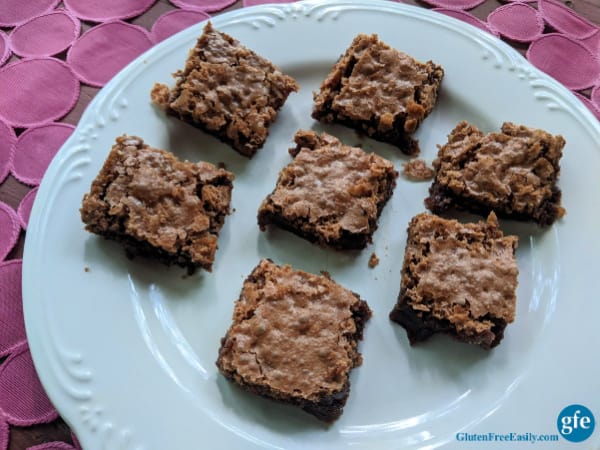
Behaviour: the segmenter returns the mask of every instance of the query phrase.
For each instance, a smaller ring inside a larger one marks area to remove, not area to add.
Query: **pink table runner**
[[[36,375],[28,348],[24,327],[21,294],[21,262],[22,242],[38,184],[52,158],[75,128],[65,121],[75,123],[81,112],[70,114],[77,104],[82,111],[96,92],[86,86],[101,87],[131,60],[152,46],[181,30],[227,8],[250,6],[269,2],[261,0],[181,0],[127,0],[63,0],[4,0],[0,6],[0,450],[23,448],[39,450],[79,448],[75,437],[49,429],[30,433],[17,427],[29,427],[57,421],[58,415],[45,394]],[[552,76],[574,92],[600,120],[600,28],[555,0],[487,2],[489,14],[483,16],[479,9],[487,0],[425,0],[420,6],[426,4],[440,12],[467,22],[505,40],[525,53],[531,63]],[[594,20],[600,23],[600,7],[588,7]],[[35,98],[35,104],[22,100]],[[567,3],[584,5],[585,1]],[[62,441],[53,441],[57,435]]]

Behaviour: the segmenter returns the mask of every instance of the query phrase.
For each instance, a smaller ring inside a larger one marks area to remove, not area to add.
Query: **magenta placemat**
[[[244,7],[267,3],[263,0],[62,0],[2,0],[0,8],[0,95],[0,194],[9,183],[22,183],[26,193],[10,204],[0,200],[0,450],[9,448],[12,426],[28,426],[50,422],[57,418],[57,414],[44,392],[36,375],[27,344],[23,320],[21,289],[21,260],[12,256],[24,234],[39,183],[51,159],[72,132],[80,111],[91,99],[89,88],[82,89],[82,85],[101,87],[124,66],[144,51],[175,33],[231,6]],[[526,49],[526,58],[570,89],[600,119],[600,28],[555,0],[505,1],[485,17],[471,12],[487,0],[424,0],[419,4],[468,23]],[[63,450],[80,448],[74,436],[66,442],[51,440],[22,447],[34,450]],[[289,0],[270,0],[276,3],[285,3]]]

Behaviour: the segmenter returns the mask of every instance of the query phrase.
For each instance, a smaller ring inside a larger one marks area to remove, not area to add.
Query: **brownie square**
[[[422,212],[410,221],[401,279],[401,289],[397,302],[389,317],[404,327],[411,345],[425,340],[435,333],[447,333],[460,341],[478,345],[486,350],[498,345],[502,339],[507,324],[514,321],[515,316],[518,270],[515,255],[518,240],[517,236],[504,236],[493,212],[489,215],[486,222],[470,223],[465,224]]]
[[[192,273],[197,266],[211,272],[216,249],[219,232],[229,211],[232,187],[233,174],[206,162],[181,162],[171,153],[148,146],[137,136],[120,136],[116,141],[97,177],[93,180],[90,192],[85,194],[80,212],[86,229],[91,232],[122,243],[130,257],[137,255],[155,258],[167,264],[175,264],[186,268]]]
[[[252,157],[258,149],[262,147],[267,137],[270,124],[275,121],[278,111],[283,105],[290,93],[299,89],[294,79],[284,74],[269,61],[243,46],[237,40],[226,34],[218,31],[208,22],[195,47],[191,49],[184,69],[175,73],[176,81],[175,85],[171,90],[167,85],[157,83],[151,93],[152,101],[168,113],[213,135],[231,146],[242,155]]]
[[[359,34],[323,82],[319,92],[314,94],[313,118],[326,123],[336,122],[354,129],[374,139],[397,146],[405,153],[410,155],[419,153],[418,142],[409,136],[416,131],[419,125],[431,112],[437,100],[437,96],[444,73],[442,67],[430,61],[423,63],[404,53],[392,48],[380,40],[376,34],[371,35]]]
[[[492,210],[501,216],[519,220],[534,221],[543,226],[550,225],[566,213],[561,204],[561,192],[557,185],[560,169],[560,161],[565,141],[561,135],[554,136],[545,131],[507,122],[502,125],[501,131],[485,134],[472,125],[463,121],[457,125],[448,137],[448,142],[439,149],[437,158],[433,163],[436,174],[426,201],[427,208],[437,214],[452,208],[463,209],[486,215]]]
[[[378,218],[393,192],[398,174],[391,162],[373,153],[367,153],[361,149],[344,145],[335,136],[300,130],[295,135],[296,147],[289,151],[295,159],[280,172],[275,190],[261,203],[258,214],[258,223],[263,231],[268,224],[274,224],[292,232],[310,241],[340,249],[361,249],[371,242]]]
[[[235,305],[232,323],[221,343],[217,365],[222,374],[247,391],[281,402],[297,406],[321,420],[331,422],[340,417],[350,392],[349,371],[363,362],[357,348],[358,342],[362,337],[365,324],[372,314],[368,306],[358,295],[339,285],[325,275],[319,276],[276,264],[269,260],[262,260],[245,280],[240,296]]]

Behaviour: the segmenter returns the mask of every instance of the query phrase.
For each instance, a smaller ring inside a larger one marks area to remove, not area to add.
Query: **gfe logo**
[[[581,442],[589,438],[593,433],[595,426],[595,420],[591,411],[585,406],[577,404],[573,404],[566,407],[562,410],[558,416],[557,423],[558,430],[562,437],[571,442]]]

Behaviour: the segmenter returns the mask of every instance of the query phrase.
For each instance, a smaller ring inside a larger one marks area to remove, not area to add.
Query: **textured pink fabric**
[[[0,409],[4,412],[7,422],[12,425],[27,426],[34,424],[51,422],[57,418],[58,414],[47,397],[37,376],[28,346],[24,344],[14,350],[0,368]]]
[[[74,446],[76,450],[82,450],[82,448],[80,444],[76,435],[71,431],[71,436]]]
[[[57,152],[74,130],[74,126],[62,123],[51,123],[45,125],[29,128],[18,137],[15,147],[11,171],[16,178],[25,184],[34,185],[38,185],[52,159]]]
[[[243,6],[245,7],[258,5],[270,3],[290,3],[295,1],[297,0],[243,0]]]
[[[104,0],[100,1],[96,0],[63,0],[65,7],[81,19],[96,22],[102,22],[120,19],[128,19],[140,15],[148,10],[154,4],[156,0]]]
[[[16,345],[25,341],[26,337],[23,315],[21,288],[22,260],[9,260],[11,261],[0,262],[0,356],[6,356]],[[0,410],[3,403],[0,398]]]
[[[1,0],[0,5],[0,26],[9,27],[18,25],[36,16],[51,10],[56,7],[60,0]]]
[[[11,52],[7,35],[2,31],[0,29],[0,66],[6,62],[10,56]]]
[[[212,12],[219,11],[235,3],[238,0],[170,0],[170,2],[179,7],[183,9],[191,10],[195,10],[208,12]]]
[[[598,108],[600,109],[600,85],[596,85],[593,89],[591,93],[591,100],[594,105]]]
[[[600,55],[600,29],[595,32],[595,33],[588,37],[583,39],[578,40],[589,49],[592,53],[596,55]]]
[[[81,81],[94,86],[102,86],[130,62],[153,45],[149,33],[143,28],[120,21],[112,21],[93,27],[81,36],[73,45],[66,56],[68,62]]]
[[[210,18],[210,16],[204,12],[198,11],[175,10],[166,13],[157,19],[152,28],[151,35],[154,43],[160,42],[182,30],[202,21]]]
[[[0,450],[6,450],[8,449],[9,437],[9,427],[0,411]]]
[[[48,442],[50,443],[46,443],[29,447],[28,446],[27,450],[75,450],[75,447],[64,442]]]
[[[576,92],[575,93],[576,97],[578,97],[582,102],[595,116],[599,121],[600,119],[600,108],[593,102],[591,100]]]
[[[20,229],[20,225],[18,217],[15,211],[8,205],[0,201],[0,261],[3,261],[10,252],[18,240]]]
[[[25,230],[27,229],[27,225],[29,221],[30,215],[38,188],[36,187],[28,192],[23,198],[20,203],[17,210],[17,214],[21,227]]]
[[[9,126],[0,120],[0,183],[2,183],[10,171],[14,149],[14,145],[17,139],[15,134],[13,128]]]
[[[528,59],[532,64],[553,77],[570,89],[577,90],[591,87],[600,75],[600,64],[598,58],[590,52],[588,48],[576,40],[564,35],[553,33],[544,35],[531,44],[526,54]]]
[[[471,9],[485,2],[485,0],[421,0],[425,3],[432,5],[436,7],[449,9],[460,10],[464,10]]]
[[[68,65],[61,61],[53,58],[35,58],[20,60],[0,68],[0,118],[10,125],[24,128],[59,119],[70,111],[75,104],[79,94],[79,84],[73,72]],[[33,99],[35,99],[35,107],[31,107]]]
[[[537,10],[527,4],[513,3],[498,8],[489,14],[488,19],[488,23],[503,36],[509,39],[521,42],[530,42],[541,36],[544,29],[544,22]]]
[[[80,28],[80,22],[75,16],[63,10],[56,10],[35,17],[20,25],[13,30],[10,35],[10,42],[13,52],[18,55],[26,57],[49,56],[57,54],[68,48],[75,40],[79,36]]]
[[[575,38],[582,39],[589,37],[597,31],[598,27],[577,15],[575,12],[561,4],[550,0],[539,0],[538,5],[539,10],[548,24],[558,31]]]
[[[481,20],[467,12],[459,10],[443,8],[434,8],[433,10],[443,14],[449,16],[467,23],[492,34],[497,36],[497,32],[492,28],[485,22]]]

